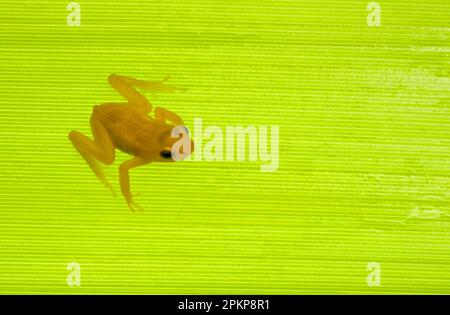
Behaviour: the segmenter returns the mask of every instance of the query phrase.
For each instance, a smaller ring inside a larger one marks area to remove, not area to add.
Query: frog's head
[[[161,134],[159,140],[160,144],[160,148],[158,160],[160,162],[172,162],[184,159],[192,153],[194,149],[194,144],[190,136],[188,128],[184,126],[172,126],[170,128]]]

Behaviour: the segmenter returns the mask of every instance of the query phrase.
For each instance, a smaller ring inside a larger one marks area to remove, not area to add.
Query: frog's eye
[[[176,136],[180,137],[180,133],[182,135],[187,134],[185,135],[190,136],[190,132],[188,128],[187,127],[183,125],[178,125],[180,126],[175,126],[173,130],[172,131],[172,137],[176,137]],[[183,130],[180,130],[181,129]]]
[[[163,158],[168,159],[172,157],[171,151],[167,150],[163,150],[160,152],[160,156]]]
[[[189,137],[190,133],[189,129],[185,126],[183,126],[184,129],[186,134],[187,134]]]

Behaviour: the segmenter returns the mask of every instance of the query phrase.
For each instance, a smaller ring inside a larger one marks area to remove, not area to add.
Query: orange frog
[[[119,176],[121,192],[132,211],[143,209],[134,202],[130,191],[129,176],[129,169],[153,162],[172,162],[187,157],[193,149],[193,143],[183,121],[177,114],[158,106],[154,109],[154,118],[147,115],[152,111],[152,105],[136,88],[147,90],[153,93],[167,93],[184,89],[164,84],[168,77],[161,81],[144,81],[113,74],[108,77],[109,84],[128,101],[121,103],[107,103],[93,106],[90,123],[93,136],[93,140],[78,131],[71,131],[68,136],[73,145],[81,155],[102,183],[114,193],[111,185],[106,178],[98,161],[110,166],[115,161],[115,148],[134,156],[133,158],[121,164],[119,168]]]

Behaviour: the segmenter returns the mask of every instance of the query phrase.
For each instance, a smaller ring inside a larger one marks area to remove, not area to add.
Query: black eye
[[[160,156],[163,158],[167,158],[166,159],[173,157],[171,155],[171,151],[165,150],[164,150],[160,152]]]

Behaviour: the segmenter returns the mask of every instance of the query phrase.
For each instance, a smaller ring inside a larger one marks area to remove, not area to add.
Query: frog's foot
[[[168,75],[163,79],[159,81],[152,81],[140,80],[129,77],[123,76],[119,76],[115,75],[130,85],[139,88],[143,90],[149,91],[153,94],[160,93],[171,93],[177,91],[186,91],[186,88],[177,87],[177,86],[170,85],[164,84],[171,77]]]
[[[128,206],[133,213],[137,210],[141,212],[143,212],[143,208],[135,202],[134,202],[133,198],[134,196],[138,196],[141,194],[137,193],[136,194],[132,194],[132,196],[128,197],[126,201],[127,201]]]
[[[163,83],[170,79],[170,77],[168,74],[165,78],[158,82],[152,82],[146,81],[149,85],[149,87],[147,88],[143,87],[144,90],[146,90],[150,91],[153,100],[157,100],[157,93],[172,93],[176,91],[179,91],[184,92],[188,90],[185,88],[180,87],[171,85],[167,85]]]
[[[100,177],[99,175],[99,178],[106,188],[112,193],[113,197],[115,197],[117,196],[111,184],[103,173],[102,173]]]
[[[105,182],[107,183],[104,183],[107,189],[108,188],[110,190],[114,198],[118,196],[117,195],[114,190],[112,186],[109,182]]]
[[[143,82],[142,87],[143,90],[146,90],[151,91],[153,97],[156,93],[172,93],[176,91],[180,91],[184,92],[188,89],[172,85],[165,84],[166,81],[170,79],[170,77],[168,74],[163,80],[154,82],[150,81],[141,81]]]

